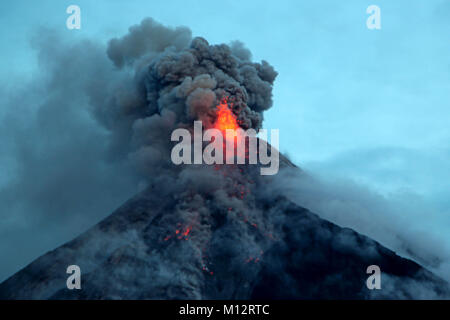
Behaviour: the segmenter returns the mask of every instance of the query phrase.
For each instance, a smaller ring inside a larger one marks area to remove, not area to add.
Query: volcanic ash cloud
[[[128,157],[144,177],[170,167],[170,133],[177,128],[192,128],[194,121],[201,120],[205,129],[213,127],[217,114],[217,107],[223,99],[227,100],[240,127],[244,129],[252,128],[257,130],[261,128],[263,119],[263,112],[272,106],[272,87],[277,74],[273,67],[265,61],[255,63],[251,61],[251,53],[239,41],[230,44],[210,45],[205,39],[198,37],[192,39],[190,30],[184,27],[172,29],[165,27],[148,17],[138,25],[131,27],[127,35],[109,41],[107,55],[117,68],[117,73],[124,73],[123,81],[117,81],[109,99],[101,99],[108,104],[95,105],[95,111],[102,122],[113,132],[112,137],[117,141],[112,141],[112,145],[122,144],[127,141]]]

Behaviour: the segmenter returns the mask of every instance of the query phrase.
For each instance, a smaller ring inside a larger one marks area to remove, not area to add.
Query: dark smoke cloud
[[[263,118],[262,112],[272,106],[272,85],[277,73],[267,62],[255,63],[250,62],[251,54],[240,42],[233,42],[231,46],[225,45],[211,45],[203,38],[190,39],[190,31],[185,28],[170,29],[163,27],[151,19],[144,19],[140,25],[130,28],[129,33],[121,38],[110,40],[107,51],[109,58],[120,68],[129,68],[134,71],[136,88],[131,94],[140,97],[133,100],[132,108],[127,105],[118,105],[119,116],[113,117],[118,120],[116,124],[127,131],[119,137],[131,134],[130,159],[144,172],[163,166],[168,161],[170,144],[166,143],[171,131],[178,127],[191,127],[194,120],[202,120],[205,127],[210,127],[215,120],[215,106],[224,98],[229,98],[239,123],[244,129],[261,127]]]
[[[179,27],[175,29],[166,28],[152,19],[148,18],[142,21],[141,24],[130,27],[128,34],[119,39],[116,38],[111,40],[108,45],[107,54],[117,67],[121,67],[132,64],[143,57],[152,58],[152,55],[162,52],[171,47],[176,51],[182,50],[188,46],[192,38],[192,33],[187,27]]]
[[[50,30],[43,30],[32,42],[38,53],[39,71],[29,83],[13,82],[2,106],[6,113],[1,120],[0,130],[2,151],[0,157],[6,164],[7,179],[0,187],[0,238],[1,265],[0,274],[1,280],[47,250],[66,241],[102,218],[137,190],[130,166],[124,161],[111,161],[107,146],[110,134],[97,124],[90,114],[87,106],[88,94],[96,92],[95,85],[100,92],[105,89],[96,85],[112,78],[112,69],[104,55],[104,47],[89,41],[73,43],[67,42]]]
[[[256,63],[250,62],[251,54],[240,42],[234,42],[229,46],[224,44],[210,45],[205,39],[198,37],[192,39],[190,30],[184,27],[172,29],[163,26],[148,17],[139,25],[131,27],[127,35],[108,41],[107,55],[118,69],[116,73],[125,75],[123,79],[99,92],[97,88],[90,98],[95,116],[112,134],[111,144],[114,148],[114,155],[119,150],[125,153],[140,173],[149,176],[154,172],[159,172],[170,167],[170,151],[171,145],[167,143],[173,130],[180,127],[190,128],[195,120],[202,120],[205,128],[210,127],[216,119],[215,107],[224,98],[228,99],[241,127],[245,129],[251,128],[260,129],[263,119],[263,112],[272,106],[272,85],[278,73],[266,62]]]

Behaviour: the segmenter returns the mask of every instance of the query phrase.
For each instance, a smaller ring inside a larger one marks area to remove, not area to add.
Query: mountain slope
[[[204,167],[195,169],[196,182],[186,179],[171,186],[153,185],[127,202],[104,220],[75,239],[39,258],[0,285],[0,298],[5,299],[248,299],[255,298],[278,299],[362,299],[379,298],[398,299],[445,298],[450,296],[448,284],[414,262],[400,257],[376,242],[347,228],[341,228],[292,203],[284,197],[270,197],[270,184],[247,166],[236,166],[231,169],[219,168],[209,170]],[[66,267],[73,264],[81,266],[82,290],[68,290],[66,286]],[[367,266],[377,264],[382,270],[382,290],[370,290],[366,288]],[[199,183],[199,171],[212,174]],[[256,179],[248,185],[249,176]],[[282,166],[289,165],[283,157]],[[233,189],[225,187],[234,182]],[[184,190],[183,183],[191,187]],[[227,192],[234,189],[240,192]]]

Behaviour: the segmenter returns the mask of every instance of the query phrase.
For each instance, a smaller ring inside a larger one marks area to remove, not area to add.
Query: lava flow
[[[225,137],[226,130],[229,129],[236,131],[239,127],[235,116],[228,106],[227,98],[223,98],[219,105],[217,107],[217,119],[215,124],[215,128],[221,130]]]
[[[223,98],[217,106],[217,116],[214,128],[220,130],[224,139],[223,140],[224,154],[226,158],[226,163],[234,163],[234,157],[244,159],[246,158],[245,141],[242,140],[242,132],[237,120],[236,116],[230,108],[227,98]],[[227,145],[231,143],[232,148],[233,152],[227,153]],[[243,149],[238,147],[242,142],[244,142],[244,146]],[[232,131],[230,132],[227,134],[227,131]],[[232,134],[230,137],[231,132]]]

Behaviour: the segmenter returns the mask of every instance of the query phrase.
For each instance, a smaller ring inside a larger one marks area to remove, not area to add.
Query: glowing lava
[[[183,234],[183,236],[187,237],[189,234],[192,228],[191,226],[188,226]]]
[[[224,134],[228,128],[229,129],[236,131],[239,127],[235,116],[228,106],[227,100],[228,99],[224,98],[217,107],[217,119],[215,124],[215,128],[221,130]]]
[[[246,155],[245,148],[245,140],[243,149],[236,147],[242,142],[242,130],[239,125],[235,115],[230,108],[226,97],[221,100],[221,101],[217,107],[217,112],[216,110],[217,118],[214,127],[222,132],[224,138],[223,142],[224,146],[224,152],[226,163],[234,163],[234,157],[245,159]],[[231,147],[231,150],[227,149]]]

